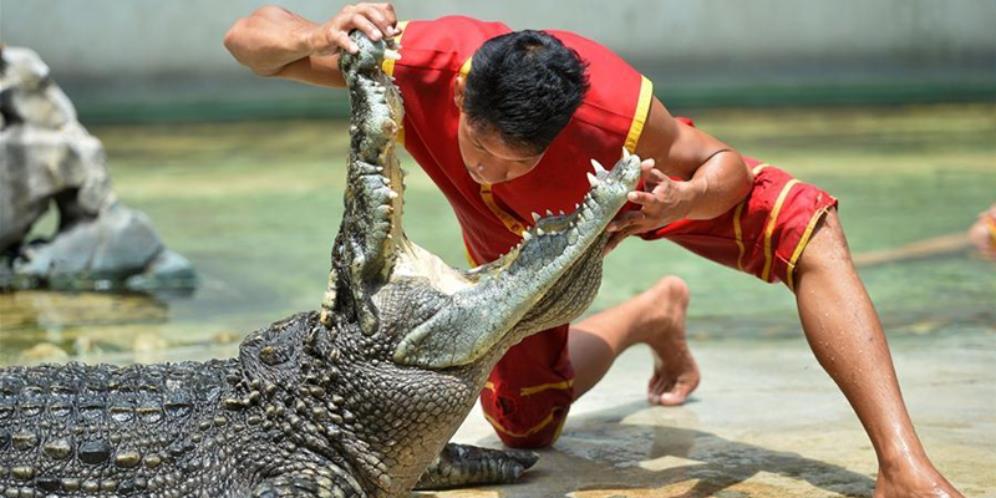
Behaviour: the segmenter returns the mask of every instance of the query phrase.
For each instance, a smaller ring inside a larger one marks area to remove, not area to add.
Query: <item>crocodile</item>
[[[592,187],[572,213],[537,215],[520,244],[493,262],[468,270],[456,270],[407,238],[402,227],[403,175],[393,149],[403,113],[401,95],[381,69],[383,59],[398,57],[393,40],[373,42],[355,32],[351,35],[361,51],[340,56],[351,102],[350,146],[344,211],[333,247],[327,288],[318,310],[294,315],[247,335],[234,359],[127,366],[69,364],[9,367],[0,371],[0,496],[280,497],[285,496],[380,497],[406,496],[412,489],[515,481],[538,457],[522,450],[493,450],[447,443],[472,407],[492,367],[511,346],[527,336],[578,316],[590,304],[599,286],[606,225],[625,202],[639,177],[639,158],[627,153],[609,170],[596,163],[589,177]]]

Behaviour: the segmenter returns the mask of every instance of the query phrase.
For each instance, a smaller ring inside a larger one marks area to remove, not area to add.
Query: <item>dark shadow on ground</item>
[[[669,497],[681,498],[728,497],[764,497],[811,496],[815,488],[830,494],[859,497],[871,496],[874,486],[873,478],[836,465],[805,457],[797,453],[778,451],[726,439],[708,432],[676,426],[674,413],[685,408],[648,408],[642,401],[579,416],[570,420],[555,448],[542,451],[540,462],[516,485],[481,489],[482,495],[515,498],[558,497],[571,493],[576,498]],[[745,482],[760,473],[772,474],[786,478],[771,485],[771,478]],[[489,438],[480,444],[495,445],[497,440]]]

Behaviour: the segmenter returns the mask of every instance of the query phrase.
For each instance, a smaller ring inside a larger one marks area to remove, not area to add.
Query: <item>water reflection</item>
[[[195,345],[198,341],[185,341],[165,327],[170,321],[170,301],[178,296],[166,294],[116,294],[91,292],[71,293],[44,291],[20,291],[0,294],[0,364],[20,363],[63,362],[69,359],[84,361],[142,362],[161,361],[169,357],[171,349]],[[219,332],[209,341],[199,341],[214,345],[233,343],[239,338],[235,335]]]
[[[334,121],[102,127],[92,130],[105,144],[121,200],[149,214],[164,238],[194,262],[204,279],[193,299],[20,292],[0,295],[0,365],[21,363],[21,353],[44,343],[31,353],[36,356],[98,354],[113,361],[131,361],[130,351],[166,345],[161,358],[208,359],[225,351],[203,345],[228,344],[250,331],[291,314],[316,307],[325,286],[331,242],[341,214],[348,140],[347,123]],[[996,187],[993,133],[996,128],[992,104],[900,109],[787,109],[762,113],[716,110],[697,116],[700,126],[739,148],[791,170],[799,179],[819,185],[841,198],[841,216],[855,254],[888,249],[964,229],[991,200]],[[678,274],[690,284],[693,297],[689,313],[689,334],[699,342],[749,337],[767,342],[802,338],[793,297],[780,286],[769,286],[664,243],[647,244],[636,240],[624,244],[607,258],[602,288],[592,311],[613,306],[646,289],[664,274]],[[928,336],[991,337],[996,331],[994,265],[958,253],[926,259],[902,260],[860,270],[890,336],[913,340]],[[421,170],[402,153],[403,166],[408,169],[405,218],[410,237],[455,266],[465,264],[458,226],[444,197]]]
[[[0,294],[0,322],[6,332],[57,332],[67,327],[105,325],[140,322],[147,323],[161,323],[168,319],[168,304],[163,300],[154,296],[139,294],[113,294],[88,292],[78,293],[66,293],[42,291],[20,291]]]

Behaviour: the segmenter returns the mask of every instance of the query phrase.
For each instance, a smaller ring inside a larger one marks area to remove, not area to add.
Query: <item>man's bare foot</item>
[[[889,472],[879,471],[875,489],[874,498],[963,498],[962,494],[953,487],[930,463],[926,462],[906,466],[907,470],[899,472]]]
[[[692,391],[696,389],[700,381],[699,370],[688,346],[685,335],[685,318],[690,296],[688,286],[679,278],[670,276],[662,279],[653,287],[639,296],[644,302],[645,309],[641,331],[641,341],[650,346],[654,354],[655,364],[653,373],[648,385],[648,400],[651,404],[669,406],[679,405],[684,403]]]

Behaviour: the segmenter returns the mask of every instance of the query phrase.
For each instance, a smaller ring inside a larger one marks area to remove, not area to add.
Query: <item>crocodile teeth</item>
[[[622,147],[622,156],[623,160],[627,160],[629,159],[631,155],[628,150],[624,147]]]
[[[539,236],[543,236],[545,233],[543,229],[538,227],[536,229],[536,235]]]
[[[401,55],[399,51],[392,49],[384,49],[384,58],[391,60],[401,60]]]
[[[597,175],[601,175],[607,173],[607,171],[601,163],[594,159],[591,159],[591,163],[593,167],[595,172]]]
[[[397,198],[398,196],[399,198],[399,194],[393,190],[389,190],[387,196],[392,200]]]
[[[528,241],[532,238],[532,234],[528,231],[524,231],[522,234],[522,240],[524,241]]]
[[[600,184],[600,180],[593,174],[590,172],[586,173],[589,182],[592,187],[596,187]]]
[[[539,221],[539,220],[541,217],[542,216],[535,212],[532,212],[531,215],[533,219],[534,223]]]

